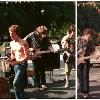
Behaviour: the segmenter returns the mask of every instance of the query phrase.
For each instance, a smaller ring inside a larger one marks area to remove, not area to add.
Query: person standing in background
[[[67,30],[67,34],[62,38],[61,42],[62,48],[66,48],[65,49],[63,56],[64,61],[65,65],[65,80],[66,80],[65,84],[65,88],[69,87],[69,79],[72,68],[74,68],[75,71],[75,30],[74,25],[71,25],[69,29]]]
[[[78,59],[83,55],[83,57],[86,57],[91,55],[95,55],[95,47],[92,37],[93,39],[93,30],[89,28],[88,28],[84,29],[82,36],[79,38],[78,37],[77,44],[77,49],[78,49],[77,53]],[[79,88],[81,92],[82,98],[87,99],[85,98],[89,98],[89,75],[90,65],[91,67],[90,62],[90,57],[89,59],[85,59],[85,61],[83,58],[83,62],[79,63],[78,66],[77,70],[78,72],[77,73],[79,81]]]

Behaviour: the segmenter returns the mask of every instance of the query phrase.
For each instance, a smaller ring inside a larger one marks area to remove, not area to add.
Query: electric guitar
[[[87,63],[83,60],[88,59],[89,59],[93,58],[97,60],[100,56],[100,54],[96,55],[91,56],[93,55],[89,56],[83,57],[85,56],[81,54],[81,56],[77,58],[77,65],[81,64],[82,63]]]
[[[40,55],[49,53],[53,53],[55,52],[53,51],[48,50],[42,51],[39,49],[37,49],[29,48],[29,58],[30,60],[34,60],[34,59],[39,57],[40,59],[41,57],[42,56]],[[65,50],[67,48],[62,48],[64,49],[58,49],[55,53],[60,52]]]

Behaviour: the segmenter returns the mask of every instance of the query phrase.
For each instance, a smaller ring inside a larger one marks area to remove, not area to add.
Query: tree
[[[75,23],[75,6],[74,2],[47,2],[49,1],[43,2],[36,2],[38,1],[32,2],[33,1],[27,2],[28,1],[23,2],[19,1],[14,2],[5,2],[1,1],[0,4],[0,33],[9,35],[8,32],[8,27],[13,24],[18,24],[21,28],[21,36],[22,38],[26,36],[29,33],[33,31],[34,31],[35,27],[37,27],[39,25],[45,25],[50,31],[51,36],[55,34],[55,36],[61,36],[60,33],[61,30],[60,30],[64,23],[66,24],[65,28],[69,22]]]
[[[98,9],[100,8],[100,2],[92,1],[82,1],[84,2],[80,1],[82,2],[78,2],[77,5],[78,3],[77,8],[78,6],[77,11],[77,19],[78,27],[82,32],[84,29],[84,28],[88,27],[92,28],[98,32],[100,32],[100,27],[99,29],[100,23],[100,19],[99,21],[100,17],[100,13],[98,13]]]

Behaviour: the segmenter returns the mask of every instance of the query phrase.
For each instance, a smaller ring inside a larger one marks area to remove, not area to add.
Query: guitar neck
[[[38,51],[38,55],[39,54],[51,53],[55,51],[46,50],[44,51]],[[56,50],[59,52],[66,50],[65,48],[63,48],[61,49]]]
[[[92,57],[90,56],[86,56],[88,57],[83,57],[84,61],[86,59],[90,59]]]
[[[47,51],[38,51],[38,54],[43,54],[52,52],[54,51],[45,50]]]

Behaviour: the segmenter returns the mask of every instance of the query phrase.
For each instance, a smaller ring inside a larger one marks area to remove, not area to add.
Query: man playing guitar
[[[89,28],[85,28],[87,29],[84,29],[83,34],[82,36],[78,38],[77,45],[78,50],[77,54],[79,55],[77,55],[78,59],[78,63],[77,61],[78,65],[78,69],[77,67],[78,73],[77,71],[78,75],[80,88],[81,93],[83,97],[84,99],[85,97],[85,99],[89,97],[89,77],[90,63],[90,58],[94,56],[96,54],[95,50],[95,46],[92,38],[93,36],[93,30]],[[86,56],[87,59],[85,59]]]
[[[65,64],[65,78],[66,80],[65,87],[66,89],[69,85],[69,78],[72,67],[74,66],[75,69],[75,30],[73,25],[71,25],[69,30],[67,30],[67,34],[62,38],[61,42],[62,48],[66,48],[65,52],[64,53],[63,57]]]
[[[24,39],[25,40],[28,42],[29,46],[30,49],[31,47],[30,51],[34,52],[34,49],[40,49],[40,51],[43,51],[48,50],[52,52],[54,51],[54,50],[50,42],[48,35],[48,31],[46,27],[44,26],[40,26],[36,28],[34,32],[29,33]],[[32,60],[33,62],[33,67],[36,67],[34,68],[35,70],[35,74],[36,72],[35,76],[36,84],[35,83],[36,87],[37,91],[38,90],[42,89],[43,90],[47,88],[46,84],[45,75],[45,68],[46,70],[45,66],[45,62],[42,60],[46,57],[43,55],[40,57],[38,57],[38,53],[35,55],[34,56]],[[35,60],[34,58],[35,56]]]

